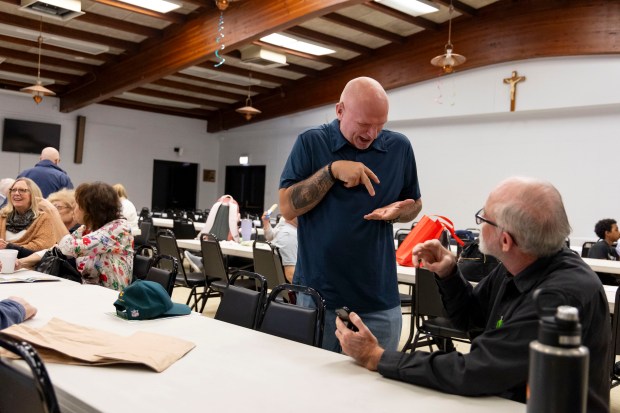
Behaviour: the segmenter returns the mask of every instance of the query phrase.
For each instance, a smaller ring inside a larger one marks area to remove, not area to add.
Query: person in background
[[[134,205],[127,197],[127,193],[125,188],[122,184],[118,183],[112,186],[121,200],[121,214],[128,222],[132,229],[139,229],[138,220],[138,216],[137,211]]]
[[[272,242],[279,250],[284,270],[285,276],[288,282],[292,284],[297,258],[298,243],[297,236],[297,229],[298,223],[296,217],[289,221],[282,217],[277,224],[275,228],[272,229],[267,210],[262,216],[264,235],[266,240]]]
[[[349,330],[341,320],[337,321],[337,336],[345,353],[370,370],[377,370],[386,377],[428,387],[449,393],[470,396],[495,395],[525,403],[528,375],[529,343],[538,337],[540,315],[533,296],[537,289],[547,290],[544,306],[552,311],[560,304],[578,308],[582,330],[582,341],[590,353],[587,407],[589,413],[609,412],[609,392],[611,345],[610,315],[606,294],[598,278],[582,259],[565,245],[570,227],[560,193],[550,183],[527,178],[511,178],[501,183],[490,194],[483,208],[475,215],[477,224],[481,225],[480,250],[497,258],[501,264],[474,287],[461,276],[454,255],[435,240],[416,245],[413,250],[413,262],[435,273],[444,306],[450,319],[457,328],[468,331],[474,328],[482,328],[483,332],[473,339],[469,353],[415,351],[411,353],[383,350],[357,314],[351,313],[350,319],[360,332]]]
[[[612,219],[602,219],[595,224],[594,231],[599,238],[598,242],[592,245],[588,253],[588,258],[600,259],[616,261],[620,260],[620,257],[616,249],[613,244],[617,242],[620,237],[620,232],[616,221]],[[605,285],[620,285],[620,279],[611,274],[607,273],[597,272],[597,274],[601,280]]]
[[[8,201],[7,202],[10,187],[12,186],[15,181],[14,179],[10,178],[5,178],[1,180],[0,181],[0,209],[4,207]]]
[[[325,300],[327,307],[323,348],[333,351],[340,351],[340,346],[335,336],[335,318],[334,309],[345,306],[359,313],[385,348],[396,349],[401,331],[402,319],[396,272],[396,265],[392,222],[411,222],[421,210],[422,204],[413,149],[409,140],[404,135],[382,128],[387,121],[389,105],[387,94],[376,80],[362,76],[347,83],[336,106],[337,119],[328,124],[313,128],[298,136],[281,176],[279,194],[280,210],[287,221],[299,216],[298,238],[299,242],[298,259],[295,270],[294,283],[311,287],[318,291]],[[300,304],[305,305],[307,297],[301,296]]]
[[[76,204],[75,199],[74,190],[62,189],[61,190],[51,194],[47,199],[58,211],[61,219],[67,229],[70,233],[76,230],[81,224],[77,222],[74,211]]]
[[[58,166],[60,162],[60,155],[57,149],[51,147],[47,147],[42,150],[40,157],[40,161],[32,168],[22,171],[17,178],[24,177],[32,179],[39,187],[45,199],[52,193],[64,188],[73,189],[73,185],[67,173]]]
[[[21,297],[12,296],[7,299],[0,301],[0,330],[8,327],[14,324],[20,323],[35,316],[37,312],[37,309]]]
[[[39,203],[42,198],[41,191],[34,181],[28,178],[18,178],[11,187],[7,205],[0,212],[0,248],[18,249],[19,253],[18,258],[25,256],[23,251],[28,251],[27,255],[34,251],[50,248],[59,240],[66,231],[59,231],[55,225],[53,215],[43,211],[39,208]]]
[[[66,235],[59,241],[58,246],[62,253],[68,256],[76,258],[77,269],[82,275],[83,282],[87,284],[98,284],[114,290],[122,290],[131,283],[133,264],[133,238],[130,227],[126,220],[120,217],[121,204],[117,193],[109,184],[99,182],[78,185],[75,194],[76,205],[75,210],[75,219],[84,224],[71,234]],[[59,218],[56,225],[64,225]]]

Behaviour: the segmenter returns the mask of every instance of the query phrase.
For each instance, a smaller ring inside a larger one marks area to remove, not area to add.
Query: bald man
[[[298,216],[298,259],[293,283],[309,286],[318,291],[325,300],[327,308],[322,348],[337,352],[341,350],[335,335],[335,309],[346,306],[358,313],[367,324],[385,348],[397,349],[402,322],[397,282],[392,223],[412,221],[418,214],[422,204],[413,149],[406,136],[382,128],[388,119],[389,104],[387,95],[382,86],[373,78],[359,77],[347,83],[336,106],[337,120],[306,131],[298,136],[281,176],[279,195],[282,215],[289,221]]]
[[[63,188],[72,189],[73,185],[69,177],[65,171],[58,166],[60,162],[60,155],[57,149],[51,147],[47,147],[42,150],[39,162],[32,168],[25,170],[19,174],[18,178],[25,177],[32,179],[40,188],[44,198],[47,198],[49,194],[56,192]]]
[[[461,329],[483,328],[483,333],[473,340],[469,353],[415,351],[409,354],[382,349],[359,317],[351,312],[350,318],[360,332],[349,330],[341,321],[337,321],[337,334],[345,353],[370,370],[377,370],[386,377],[429,387],[450,393],[471,396],[496,395],[525,403],[528,373],[529,343],[538,337],[539,317],[533,297],[535,290],[559,291],[559,295],[545,295],[544,306],[553,312],[558,305],[565,304],[578,308],[582,330],[582,342],[589,350],[590,356],[587,413],[609,412],[609,394],[611,338],[609,309],[604,289],[598,277],[580,257],[565,246],[564,241],[571,231],[560,193],[551,184],[529,178],[509,178],[491,192],[483,208],[475,214],[476,222],[481,225],[480,250],[497,258],[502,263],[474,288],[460,275],[454,255],[434,239],[413,248],[413,262],[418,263],[420,259],[425,268],[435,273],[445,308],[452,322]]]

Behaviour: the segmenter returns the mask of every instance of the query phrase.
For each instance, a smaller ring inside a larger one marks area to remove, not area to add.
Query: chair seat
[[[403,306],[412,306],[413,304],[413,296],[408,294],[403,293],[399,293],[400,301],[400,305]]]
[[[430,319],[422,321],[422,329],[426,331],[431,335],[464,339],[469,339],[469,334],[453,326],[449,319],[444,317],[437,317]]]
[[[181,285],[185,285],[191,288],[195,286],[199,286],[204,285],[206,280],[204,274],[200,272],[191,272],[186,274],[187,278],[187,282],[182,274],[177,275],[176,280],[176,284]]]

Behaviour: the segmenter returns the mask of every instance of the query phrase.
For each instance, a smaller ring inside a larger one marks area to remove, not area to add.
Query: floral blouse
[[[82,274],[83,282],[89,284],[98,284],[114,290],[122,290],[130,284],[132,279],[133,259],[133,239],[130,226],[125,219],[119,219],[110,222],[92,232],[87,232],[85,226],[81,226],[74,232],[63,237],[57,245],[65,255],[75,257],[78,271]]]

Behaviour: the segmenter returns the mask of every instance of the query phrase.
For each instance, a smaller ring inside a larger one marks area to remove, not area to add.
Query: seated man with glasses
[[[565,246],[570,227],[560,194],[550,183],[527,178],[512,178],[503,182],[491,192],[484,207],[476,215],[476,222],[481,225],[480,250],[497,258],[502,264],[474,287],[460,275],[454,255],[433,239],[413,248],[413,263],[422,262],[425,268],[435,273],[446,310],[452,322],[461,329],[483,328],[483,333],[473,339],[469,353],[415,351],[410,354],[383,350],[355,312],[349,316],[360,332],[354,332],[338,319],[336,334],[345,353],[370,370],[377,370],[386,377],[433,388],[449,393],[471,396],[496,395],[525,403],[528,371],[529,343],[538,337],[539,317],[533,298],[534,290],[543,289],[549,293],[543,305],[553,311],[560,303],[578,308],[582,327],[582,343],[590,350],[589,380],[587,412],[609,412],[610,348],[610,317],[606,296],[599,278],[580,257]]]

